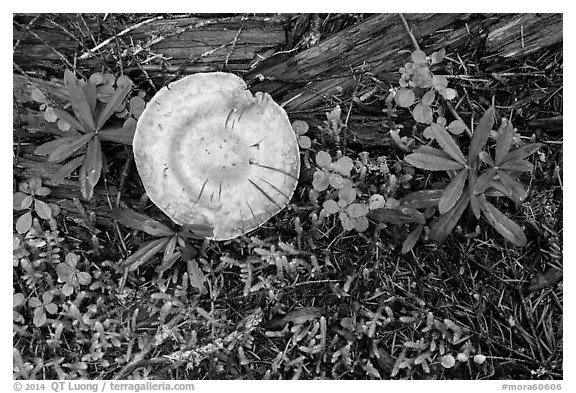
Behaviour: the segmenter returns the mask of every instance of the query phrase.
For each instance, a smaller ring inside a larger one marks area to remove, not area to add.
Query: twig
[[[112,379],[116,380],[124,378],[131,370],[139,365],[151,351],[161,345],[169,336],[161,333],[167,330],[171,330],[179,324],[184,318],[186,316],[181,313],[176,315],[165,325],[159,326],[156,334],[154,338],[150,339],[146,346],[139,353],[134,356],[133,360],[126,364]]]
[[[134,25],[130,26],[114,36],[107,39],[93,48],[82,54],[79,58],[81,60],[85,60],[91,58],[94,54],[94,52],[102,48],[107,45],[114,40],[142,26],[150,23],[164,18],[163,16],[158,16],[153,18],[148,19]]]
[[[404,25],[406,30],[410,37],[416,50],[420,50],[420,49],[419,45],[414,36],[403,14],[401,13],[399,13],[399,15]]]
[[[232,43],[232,46],[227,54],[225,59],[224,68],[227,68],[230,55],[231,55],[234,49],[238,39],[243,29],[243,28],[242,24],[245,19],[246,18],[242,18],[241,25]]]
[[[15,21],[14,22],[15,24],[21,28],[25,29],[26,30],[43,44],[49,48],[71,69],[76,71],[83,79],[87,79],[80,70],[76,69],[76,67],[68,60],[66,58],[63,54],[58,51],[49,43],[43,39],[39,36],[27,26],[24,26]]]

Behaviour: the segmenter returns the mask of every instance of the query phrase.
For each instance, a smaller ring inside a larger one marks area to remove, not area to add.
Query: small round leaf
[[[441,363],[444,368],[452,368],[455,364],[455,360],[453,356],[451,355],[444,355],[441,360]]]
[[[421,64],[426,63],[426,55],[423,51],[419,50],[414,50],[416,51],[412,52],[411,56],[413,63],[417,64]]]
[[[433,118],[433,113],[431,107],[422,103],[418,103],[414,108],[413,113],[412,113],[415,120],[420,123],[429,124],[432,122]]]
[[[329,168],[331,164],[331,158],[330,154],[324,151],[319,151],[316,156],[316,162],[320,167],[324,168],[329,169]]]
[[[31,212],[26,212],[25,214],[19,217],[16,223],[16,231],[21,234],[27,233],[30,229],[32,225],[32,216]]]
[[[292,123],[292,127],[296,133],[296,134],[301,135],[305,134],[309,129],[309,124],[308,126],[307,122],[301,120],[297,120]]]
[[[454,120],[447,126],[447,130],[453,134],[458,135],[462,134],[465,131],[466,127],[465,123],[461,120]]]
[[[398,91],[395,96],[395,101],[399,106],[404,107],[409,107],[413,104],[415,100],[415,96],[413,91],[411,89],[403,88]]]
[[[340,207],[338,206],[337,202],[331,199],[328,199],[330,200],[326,200],[323,204],[323,207],[328,215],[334,214],[340,211]]]

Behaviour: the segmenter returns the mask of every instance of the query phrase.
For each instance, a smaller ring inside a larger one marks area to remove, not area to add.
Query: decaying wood
[[[77,183],[70,180],[56,185],[50,179],[60,166],[33,155],[34,147],[61,133],[55,125],[44,120],[39,104],[31,99],[31,90],[38,88],[57,105],[64,106],[68,99],[61,79],[46,80],[32,76],[61,75],[68,64],[74,64],[77,70],[87,72],[111,68],[122,62],[124,72],[141,75],[143,70],[153,77],[221,70],[240,72],[253,90],[270,92],[279,103],[284,103],[291,120],[306,120],[310,125],[309,136],[321,138],[318,128],[325,120],[324,109],[335,106],[334,96],[346,97],[345,106],[350,106],[354,89],[374,78],[383,84],[397,85],[399,67],[409,60],[409,52],[415,49],[397,14],[371,15],[355,25],[340,31],[305,50],[285,52],[294,46],[309,20],[309,16],[298,17],[292,35],[286,34],[285,27],[289,15],[259,16],[151,18],[139,26],[117,26],[113,32],[101,21],[102,15],[66,15],[17,16],[14,25],[14,61],[27,75],[14,74],[13,107],[14,139],[18,153],[13,166],[14,176],[17,181],[39,175],[53,191],[48,201],[57,202],[69,217],[78,219],[81,215],[72,198],[79,198],[88,212],[94,212],[100,225],[111,226],[107,206],[116,199],[118,191],[112,183],[106,188],[99,184],[91,201],[82,200]],[[424,50],[429,53],[444,46],[451,52],[462,50],[481,50],[487,61],[519,58],[562,41],[562,14],[405,14],[408,24]],[[376,113],[372,116],[351,113],[346,130],[348,144],[359,151],[392,147],[385,113]],[[561,118],[533,121],[532,126],[547,128],[561,126]],[[122,194],[122,200],[133,206],[138,202],[138,196]],[[90,57],[90,50],[96,47],[97,56]],[[129,63],[136,56],[141,64]],[[125,29],[123,36],[116,36]]]
[[[107,66],[117,61],[109,55],[113,53],[126,61],[137,55],[143,66],[179,66],[187,62],[197,63],[226,69],[225,64],[234,65],[233,70],[247,69],[286,43],[285,24],[287,17],[282,15],[264,16],[260,15],[204,18],[195,16],[167,19],[151,18],[151,23],[146,23],[119,36],[126,26],[118,26],[116,31],[101,31],[101,19],[104,15],[84,15],[62,14],[61,15],[21,16],[14,22],[13,37],[17,42],[12,60],[26,70],[65,69],[63,57],[80,68],[94,71],[103,66],[99,58],[105,56]],[[102,42],[111,39],[109,43],[100,47],[95,52],[97,56],[89,56],[90,52]],[[118,41],[123,41],[126,45],[121,45]]]
[[[563,38],[563,14],[516,14],[501,21],[492,28],[486,40],[486,46],[488,51],[502,57],[507,58],[525,56],[546,47],[562,42]]]

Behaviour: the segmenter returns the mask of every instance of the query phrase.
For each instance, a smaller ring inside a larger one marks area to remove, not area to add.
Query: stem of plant
[[[399,15],[404,25],[406,30],[410,37],[416,50],[420,50],[420,49],[419,45],[410,29],[408,24],[403,14],[401,13],[399,13]]]

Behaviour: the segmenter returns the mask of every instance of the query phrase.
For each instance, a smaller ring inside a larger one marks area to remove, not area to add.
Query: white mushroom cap
[[[190,75],[163,88],[155,95],[139,118],[133,143],[136,164],[145,189],[150,199],[177,224],[206,225],[213,227],[213,240],[227,240],[248,232],[260,226],[286,206],[292,196],[298,181],[300,164],[298,144],[286,112],[265,93],[256,93],[255,97],[247,90],[245,82],[233,74],[217,72]]]

